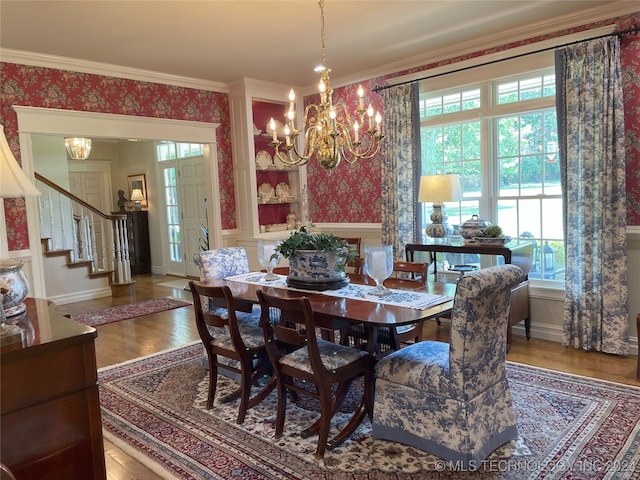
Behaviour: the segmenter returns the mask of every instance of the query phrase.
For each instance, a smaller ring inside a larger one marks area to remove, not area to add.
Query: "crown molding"
[[[144,70],[97,62],[87,61],[58,56],[41,54],[17,50],[0,48],[0,57],[3,62],[24,65],[65,70],[89,74],[99,75],[160,84],[224,93],[229,92],[226,83],[208,81]]]

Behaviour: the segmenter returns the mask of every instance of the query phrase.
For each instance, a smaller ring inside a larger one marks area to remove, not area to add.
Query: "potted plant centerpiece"
[[[348,284],[349,280],[345,271],[346,264],[353,258],[353,254],[350,250],[347,242],[338,238],[332,234],[308,232],[304,226],[292,233],[289,238],[279,243],[274,252],[289,260],[290,267],[287,282],[289,286],[307,289],[319,290],[336,289]]]
[[[509,242],[512,238],[505,236],[501,227],[497,225],[490,225],[480,230],[473,235],[473,240],[481,244],[494,245],[503,245]]]

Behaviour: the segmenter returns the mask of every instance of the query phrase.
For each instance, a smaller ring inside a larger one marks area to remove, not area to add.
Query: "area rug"
[[[357,480],[454,478],[513,479],[640,479],[640,388],[590,379],[512,363],[507,366],[520,438],[499,448],[485,462],[465,471],[422,451],[393,442],[372,439],[368,419],[343,445],[327,453],[321,462],[314,459],[317,436],[303,440],[298,433],[316,418],[316,413],[289,401],[283,438],[274,439],[276,393],[272,393],[263,403],[249,411],[243,425],[236,425],[238,401],[219,406],[217,400],[212,410],[206,411],[207,377],[202,365],[202,346],[198,343],[99,370],[103,428],[105,437],[166,478],[185,479],[292,479]],[[219,383],[216,398],[229,392],[234,385],[228,380]],[[338,414],[334,429],[345,420],[346,414]]]
[[[85,325],[93,327],[160,312],[191,305],[190,303],[171,298],[157,298],[114,307],[94,312],[78,314],[72,314],[69,318]]]

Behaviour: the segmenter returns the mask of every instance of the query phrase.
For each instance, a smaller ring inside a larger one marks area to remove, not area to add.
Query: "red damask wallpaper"
[[[16,115],[10,106],[19,105],[211,122],[218,122],[218,159],[220,172],[222,224],[224,229],[236,228],[236,215],[228,99],[226,94],[110,77],[4,63],[0,63],[0,114],[11,149],[20,161]],[[308,186],[313,210],[310,216],[314,222],[377,223],[381,221],[381,155],[374,159],[358,162],[354,165],[342,165],[332,173],[328,173],[311,162],[308,169]],[[622,39],[622,62],[624,77],[628,210],[628,225],[640,225],[640,34]],[[375,109],[382,110],[382,97],[371,91],[376,85],[384,86],[390,78],[455,62],[582,30],[615,23],[621,29],[640,22],[640,12],[632,15],[613,19],[543,37],[534,38],[471,54],[364,82],[363,86]],[[24,201],[19,199],[5,202],[9,250],[28,249],[27,230]],[[334,89],[334,102],[344,101],[351,110],[355,109],[357,84]]]
[[[220,175],[222,223],[223,230],[236,228],[236,215],[228,98],[226,94],[138,81],[44,68],[2,63],[0,73],[2,88],[0,95],[0,112],[8,142],[16,158],[20,161],[17,126],[17,116],[11,105],[29,106],[115,114],[220,123],[217,132],[217,153]],[[5,211],[9,250],[28,249],[28,236],[24,203],[22,199],[5,201]]]

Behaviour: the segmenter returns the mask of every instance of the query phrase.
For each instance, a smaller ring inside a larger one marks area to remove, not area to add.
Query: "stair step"
[[[91,278],[108,277],[109,277],[113,274],[113,270],[101,270],[103,271],[92,272],[94,273],[90,273],[87,275]]]
[[[43,255],[47,257],[66,256],[70,256],[72,250],[68,249],[64,249],[66,250],[59,250],[47,251],[43,252]]]
[[[92,264],[92,262],[88,260],[81,260],[83,261],[69,262],[66,264],[68,268],[75,268],[90,267]]]

